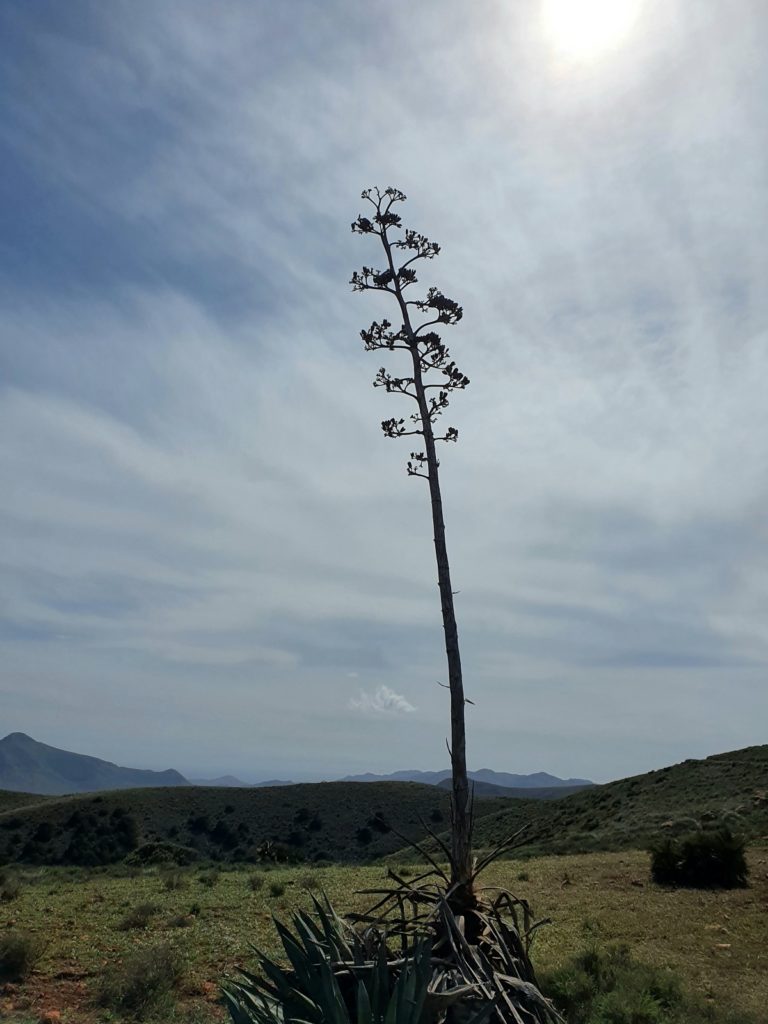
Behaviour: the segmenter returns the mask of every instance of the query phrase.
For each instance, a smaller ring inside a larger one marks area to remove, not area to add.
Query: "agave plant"
[[[386,891],[388,906],[377,905],[370,915],[359,915],[355,924],[337,914],[328,900],[314,899],[314,917],[301,910],[293,916],[292,929],[275,920],[287,963],[285,967],[257,949],[259,972],[240,971],[241,980],[225,983],[224,992],[233,1024],[475,1024],[543,1024],[560,1019],[536,986],[526,947],[536,926],[530,923],[527,905],[505,894],[476,913],[482,915],[482,939],[477,944],[466,941],[466,922],[454,913],[440,886],[410,885],[398,879],[398,887]],[[515,904],[521,905],[528,928],[520,937]],[[515,918],[511,924],[504,922],[502,909],[505,905]]]
[[[256,951],[261,974],[241,971],[242,981],[231,981],[224,986],[224,995],[234,1024],[283,1024],[289,1022],[308,1024],[389,1024],[417,1024],[421,1020],[431,972],[431,951],[428,939],[417,940],[409,958],[391,961],[382,934],[371,928],[361,935],[339,917],[326,899],[324,905],[314,898],[317,921],[301,910],[293,916],[293,931],[275,921],[289,967],[282,966],[262,952]]]

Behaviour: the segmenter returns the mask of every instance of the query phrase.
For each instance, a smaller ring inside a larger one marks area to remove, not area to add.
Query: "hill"
[[[38,804],[52,798],[43,795],[14,791],[0,790],[0,814],[6,811],[27,807],[34,804]]]
[[[556,801],[510,801],[503,810],[477,820],[476,843],[479,847],[492,847],[525,825],[525,848],[532,852],[588,852],[592,850],[643,847],[660,836],[690,831],[699,824],[723,821],[752,840],[768,839],[768,744],[684,762],[652,772],[583,790]]]
[[[469,779],[475,782],[506,789],[550,788],[555,787],[580,788],[595,785],[591,781],[582,779],[570,779],[564,780],[545,772],[539,772],[526,775],[494,771],[486,768],[467,772]],[[451,768],[435,771],[403,770],[386,775],[378,775],[368,773],[346,777],[343,781],[368,782],[393,781],[409,781],[432,785],[441,785],[451,778]],[[476,794],[481,791],[476,787]]]
[[[560,799],[572,793],[580,791],[588,786],[593,787],[593,783],[571,786],[561,785],[546,787],[527,787],[509,788],[479,780],[473,780],[471,784],[475,797],[535,800],[547,800]],[[436,784],[438,787],[450,791],[452,784],[451,778],[449,777]]]
[[[278,843],[283,855],[313,861],[365,862],[403,849],[405,838],[422,839],[425,822],[438,831],[448,828],[450,795],[443,787],[409,782],[333,782],[243,789],[184,786],[158,789],[136,789],[50,799],[18,794],[0,794],[0,843],[0,861],[97,864],[118,861],[138,844],[163,841],[189,847],[200,857],[232,861],[251,860],[265,842]],[[726,821],[751,840],[768,839],[768,745],[683,763],[627,779],[549,799],[505,797],[500,799],[477,797],[475,846],[489,849],[526,825],[524,852],[583,852],[645,847],[652,839],[692,829],[699,822]]]
[[[99,864],[118,861],[138,845],[150,842],[169,842],[190,848],[200,857],[231,861],[254,859],[258,848],[266,842],[281,844],[283,856],[306,860],[365,861],[393,852],[404,844],[403,837],[421,838],[425,833],[424,820],[434,828],[445,828],[449,818],[449,794],[438,788],[411,783],[362,784],[337,782],[246,789],[189,787],[129,790],[65,797],[0,813],[0,862]],[[495,812],[502,804],[498,800],[477,802],[476,814]]]
[[[115,789],[160,786],[188,786],[188,782],[181,774],[173,770],[158,772],[121,767],[101,759],[64,750],[41,743],[23,733],[15,732],[0,740],[0,789],[47,795],[57,795]]]

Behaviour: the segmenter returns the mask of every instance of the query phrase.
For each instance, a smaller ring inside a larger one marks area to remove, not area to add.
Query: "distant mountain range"
[[[198,786],[222,788],[249,788],[249,784],[232,775],[226,775],[212,779],[190,779],[189,783],[194,786]]]
[[[231,774],[211,779],[188,779],[176,770],[155,771],[126,768],[98,758],[64,750],[39,742],[22,732],[13,732],[0,741],[0,790],[53,796],[97,791],[155,787],[198,786],[221,788],[262,788],[293,785],[290,781],[274,779],[249,785]],[[468,774],[474,782],[476,796],[518,796],[545,799],[592,785],[588,780],[576,779],[564,780],[543,772],[521,775],[482,769]],[[441,771],[427,772],[412,770],[383,775],[368,774],[347,777],[344,782],[413,782],[444,787],[450,784],[450,768]]]
[[[476,783],[476,792],[479,796],[485,786],[506,790],[566,788],[574,790],[594,785],[590,780],[573,778],[565,780],[544,772],[539,772],[526,775],[494,771],[488,768],[468,772],[468,777]],[[451,769],[439,771],[404,770],[387,775],[377,775],[370,773],[346,777],[343,781],[370,782],[393,781],[411,781],[431,785],[444,785],[451,779]],[[505,795],[499,792],[487,795]]]
[[[0,789],[47,795],[58,795],[96,791],[135,788],[188,786],[189,782],[176,770],[154,771],[125,768],[100,759],[59,749],[36,741],[24,733],[14,732],[0,740]]]
[[[294,785],[293,781],[272,779],[254,783],[247,783],[232,775],[226,775],[221,777],[208,780],[202,779],[193,779],[189,780],[191,785],[196,786],[200,786],[222,788],[255,788],[276,787]]]

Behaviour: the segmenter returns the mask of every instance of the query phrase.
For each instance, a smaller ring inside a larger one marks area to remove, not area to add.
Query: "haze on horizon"
[[[445,765],[448,706],[428,504],[423,482],[405,477],[408,444],[384,441],[378,423],[401,407],[369,386],[379,364],[362,350],[358,331],[381,311],[348,288],[350,272],[377,254],[349,232],[364,186],[393,184],[408,194],[405,222],[443,245],[429,281],[463,304],[464,320],[445,337],[472,386],[450,405],[460,444],[443,453],[443,490],[467,693],[469,767],[607,780],[766,740],[768,375],[768,139],[764,130],[768,9],[756,0],[738,5],[625,0],[611,27],[599,11],[568,29],[560,0],[355,4],[234,0],[215,15],[203,0],[158,5],[145,0],[42,2],[0,9],[0,204],[0,729],[129,766],[252,779],[325,777]]]

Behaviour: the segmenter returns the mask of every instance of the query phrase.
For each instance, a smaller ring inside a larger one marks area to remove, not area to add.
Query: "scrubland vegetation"
[[[268,857],[281,862],[360,862],[395,853],[405,845],[401,836],[424,837],[424,823],[441,833],[450,822],[449,793],[420,783],[332,783],[247,790],[181,788],[132,790],[54,799],[0,810],[0,861],[33,864],[65,863],[86,866],[120,862],[127,856],[135,866],[215,860],[224,863],[249,863]],[[768,835],[768,745],[680,764],[582,791],[551,801],[493,798],[476,800],[475,840],[478,846],[489,848],[525,825],[525,849],[530,853],[568,853],[646,847],[666,837],[677,840],[703,825],[724,824],[754,842]]]
[[[355,892],[382,884],[387,876],[385,866],[265,866],[190,867],[178,869],[181,885],[167,886],[167,869],[160,867],[60,868],[42,867],[17,869],[17,896],[0,906],[0,971],[0,1018],[18,1024],[39,1020],[54,1009],[66,1024],[142,1019],[187,1022],[223,1019],[219,984],[239,966],[253,965],[252,944],[275,954],[280,950],[271,915],[287,919],[294,908],[310,908],[312,893],[326,892],[340,911],[365,909],[372,900]],[[593,1017],[571,1016],[573,1023],[618,1021],[622,1024],[660,1024],[714,1020],[765,1024],[768,1001],[768,954],[765,948],[765,916],[768,905],[768,847],[749,849],[750,886],[726,891],[682,889],[652,883],[649,854],[638,851],[543,857],[498,862],[489,868],[483,880],[486,886],[503,886],[529,900],[537,916],[554,922],[538,931],[532,958],[545,991],[593,1005]],[[664,991],[681,991],[678,1003],[661,1017],[643,993],[643,984],[656,992],[663,981]],[[609,1016],[609,1011],[624,1002],[648,1009],[645,1016]],[[691,999],[701,1002],[701,1017],[688,1017]],[[633,950],[630,961],[614,948],[623,942]],[[596,990],[599,985],[619,987],[613,996]],[[402,865],[402,871],[413,875],[414,866]]]
[[[425,822],[438,831],[449,821],[447,793],[414,783],[302,785],[274,790],[141,790],[24,803],[13,800],[0,817],[1,848],[16,861],[0,869],[0,1019],[27,1024],[54,1010],[66,1024],[145,1019],[187,1022],[223,1019],[219,984],[238,967],[253,963],[251,945],[277,953],[272,914],[285,921],[296,907],[309,908],[313,894],[327,893],[339,911],[366,909],[371,900],[354,892],[384,884],[389,863],[411,877],[422,868],[397,834],[423,834]],[[536,914],[554,922],[538,931],[532,956],[545,992],[558,996],[571,1024],[673,1024],[714,1020],[768,1022],[768,969],[764,925],[768,904],[768,826],[765,788],[768,748],[760,747],[676,766],[579,793],[551,803],[510,800],[478,801],[478,854],[526,822],[529,828],[512,858],[492,864],[480,879],[487,886],[501,885],[530,901]],[[681,877],[687,865],[706,872],[722,861],[726,890],[694,888],[713,879]],[[102,858],[116,863],[55,865],[37,861],[64,859],[73,853],[80,859]],[[614,847],[611,852],[578,853],[590,845]],[[752,838],[744,863],[738,835]],[[247,840],[231,845],[226,835],[245,836]],[[337,864],[336,850],[355,863]],[[691,999],[701,1004],[692,1018]]]

